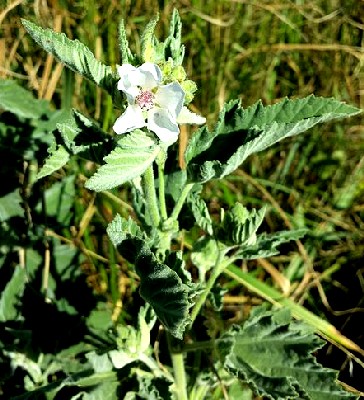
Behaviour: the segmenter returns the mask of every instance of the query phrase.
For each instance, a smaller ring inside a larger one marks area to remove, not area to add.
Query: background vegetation
[[[20,17],[24,17],[44,27],[51,27],[83,42],[105,63],[115,65],[120,61],[117,46],[117,28],[120,17],[125,20],[130,44],[138,49],[140,31],[158,10],[161,22],[157,28],[162,38],[173,8],[178,8],[183,22],[184,41],[186,48],[185,66],[191,79],[197,82],[199,89],[193,106],[212,123],[224,102],[238,96],[246,107],[260,98],[268,105],[286,96],[299,97],[311,94],[334,97],[364,109],[363,74],[364,52],[364,4],[356,0],[207,1],[193,0],[170,1],[92,0],[78,0],[20,1],[0,0],[0,78],[14,79],[33,92],[37,98],[50,100],[53,108],[74,107],[101,122],[104,129],[110,129],[117,115],[108,96],[65,69],[36,45],[20,25]],[[286,228],[306,226],[312,231],[305,239],[284,250],[280,256],[243,264],[242,268],[251,271],[297,301],[333,323],[339,330],[363,348],[364,276],[363,256],[364,252],[364,137],[363,120],[360,116],[338,124],[324,125],[304,135],[287,140],[272,149],[251,157],[244,167],[226,179],[209,185],[203,194],[211,211],[218,213],[221,207],[227,208],[240,201],[246,205],[270,204],[265,229],[271,231]],[[92,254],[82,265],[85,280],[96,292],[109,300],[114,319],[121,315],[128,321],[132,309],[128,299],[131,293],[136,290],[135,277],[128,271],[105,264],[105,260],[117,257],[103,237],[104,228],[117,210],[125,215],[131,211],[121,202],[101,195],[95,197],[82,188],[83,174],[87,174],[90,165],[72,165],[81,171],[75,183],[75,201],[72,218],[62,231],[54,232],[49,225],[49,234]],[[328,345],[317,355],[323,364],[341,370],[340,380],[364,392],[363,367],[344,352]],[[238,319],[249,310],[250,305],[259,301],[238,285],[231,285],[225,298],[224,319]],[[16,142],[10,150],[9,144],[0,143],[1,155],[12,153],[19,161],[15,170],[10,171],[18,186],[25,190],[31,175],[44,158],[23,162],[16,150]],[[67,174],[65,170],[52,177],[52,182]],[[120,195],[121,199],[128,199],[128,193],[125,189]],[[3,157],[1,169],[7,168]],[[182,137],[192,133],[184,130]]]

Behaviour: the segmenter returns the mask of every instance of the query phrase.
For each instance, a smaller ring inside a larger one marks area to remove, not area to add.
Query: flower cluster
[[[120,79],[118,82],[118,89],[122,91],[126,97],[128,105],[124,113],[118,118],[113,127],[114,131],[118,134],[134,131],[132,130],[145,127],[150,131],[154,132],[163,143],[169,145],[177,141],[179,132],[178,123],[202,124],[206,122],[205,118],[193,113],[184,105],[185,99],[185,93],[181,86],[177,81],[166,84],[163,84],[163,75],[158,65],[147,62],[138,67],[135,67],[129,64],[124,64],[117,68]]]

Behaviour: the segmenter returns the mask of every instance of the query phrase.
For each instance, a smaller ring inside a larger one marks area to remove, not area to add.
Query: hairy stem
[[[193,183],[189,183],[191,184],[187,184],[183,189],[181,195],[178,200],[178,201],[175,206],[171,215],[171,217],[173,220],[177,220],[179,214],[188,195],[194,185]]]
[[[168,334],[167,338],[168,342],[169,351],[171,356],[173,366],[174,376],[176,395],[177,400],[188,400],[187,389],[187,383],[185,369],[183,356],[183,352],[181,351],[176,352],[172,347],[172,342],[173,338]]]
[[[202,307],[205,303],[208,295],[213,287],[217,279],[222,272],[227,266],[231,264],[231,261],[227,259],[223,260],[220,254],[208,280],[205,288],[201,295],[194,306],[191,313],[191,319],[190,328],[200,311]]]
[[[162,151],[159,156],[157,161],[158,165],[159,190],[159,199],[160,211],[162,218],[163,221],[167,220],[168,217],[167,212],[165,197],[165,183],[164,170],[166,158],[166,154]]]
[[[153,165],[148,167],[143,176],[144,187],[146,202],[153,224],[157,228],[160,224],[160,217],[155,188],[154,181],[154,176]]]

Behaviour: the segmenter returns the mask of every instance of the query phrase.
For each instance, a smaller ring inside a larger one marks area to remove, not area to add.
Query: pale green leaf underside
[[[45,163],[37,175],[37,179],[40,179],[46,176],[50,175],[54,172],[66,165],[70,158],[69,152],[62,146],[58,146],[58,148],[53,151],[52,152],[50,156],[46,159]]]
[[[126,134],[119,140],[118,145],[109,155],[104,158],[106,164],[101,166],[96,173],[86,182],[86,188],[97,191],[101,191],[114,188],[141,175],[153,162],[158,154],[160,149],[153,139],[149,137],[143,132],[138,129],[129,134]]]
[[[103,64],[95,58],[93,54],[89,48],[77,40],[71,40],[67,38],[65,34],[55,32],[50,29],[44,29],[29,21],[23,19],[22,22],[26,30],[39,45],[57,58],[69,68],[74,71],[79,73],[86,78],[92,81],[109,92],[113,93],[113,72],[111,67]]]
[[[265,149],[285,138],[296,135],[309,129],[317,124],[358,114],[360,110],[336,100],[310,96],[304,99],[292,100],[286,99],[272,106],[264,107],[260,101],[246,109],[242,108],[239,101],[233,101],[227,104],[221,112],[219,120],[213,132],[209,132],[206,127],[201,128],[191,139],[185,155],[188,166],[188,181],[193,182],[205,182],[211,179],[224,177],[239,167],[248,156]]]
[[[296,321],[290,321],[289,311],[283,309],[273,312],[259,310],[255,311],[242,328],[236,328],[231,331],[229,339],[232,344],[225,360],[225,367],[240,378],[249,381],[258,393],[271,399],[285,399],[304,398],[314,400],[327,400],[354,399],[355,397],[336,384],[337,373],[333,370],[325,368],[318,364],[312,354],[316,350],[322,345],[321,339],[314,335],[308,326]],[[220,348],[224,351],[225,342]],[[301,397],[303,392],[306,397]]]

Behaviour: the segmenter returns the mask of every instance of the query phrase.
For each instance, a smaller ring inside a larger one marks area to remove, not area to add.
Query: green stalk
[[[163,222],[164,221],[168,219],[166,204],[165,197],[165,181],[164,170],[166,158],[166,155],[164,151],[160,151],[157,161],[158,167],[159,190],[159,199],[160,211],[162,218]]]
[[[190,328],[200,311],[202,307],[205,303],[208,295],[213,287],[217,279],[222,272],[232,261],[226,260],[221,261],[222,255],[220,254],[210,276],[208,280],[205,288],[201,295],[194,306],[191,313],[191,319]]]
[[[194,185],[193,183],[189,183],[191,184],[187,184],[183,189],[181,195],[176,204],[171,215],[171,219],[176,220],[177,220],[179,214],[188,195]]]
[[[146,200],[146,205],[147,207],[154,226],[157,227],[160,225],[160,217],[155,188],[154,181],[154,176],[153,165],[150,165],[145,172],[143,176],[144,188]]]
[[[172,361],[173,368],[174,374],[174,378],[177,400],[188,400],[187,391],[187,383],[185,369],[184,365],[183,352],[179,351],[177,352],[173,350],[172,346],[172,342],[173,338],[167,333],[168,346]]]

